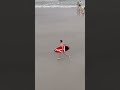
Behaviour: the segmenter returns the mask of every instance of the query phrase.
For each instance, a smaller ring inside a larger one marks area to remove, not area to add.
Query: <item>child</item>
[[[65,55],[70,58],[70,56],[65,53],[65,52],[69,50],[69,46],[67,46],[62,42],[64,41],[60,40],[60,46],[55,49],[54,51],[57,53],[58,53],[58,59],[60,59],[60,55],[63,53]]]

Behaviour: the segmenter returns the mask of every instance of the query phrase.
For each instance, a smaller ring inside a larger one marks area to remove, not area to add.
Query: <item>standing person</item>
[[[85,13],[85,7],[81,7],[81,15],[83,15],[84,17]]]
[[[58,53],[58,59],[61,59],[60,56],[62,53],[68,57],[70,58],[70,56],[65,53],[65,52],[69,50],[69,46],[67,46],[62,42],[64,41],[60,40],[60,46],[55,49],[54,51],[57,53]]]
[[[80,15],[80,5],[78,0],[77,5],[77,14]]]
[[[84,15],[84,10],[82,6],[82,2],[80,1],[79,0],[79,5],[80,15]]]
[[[77,12],[79,16],[82,12],[82,3],[83,2],[79,1],[77,3]]]

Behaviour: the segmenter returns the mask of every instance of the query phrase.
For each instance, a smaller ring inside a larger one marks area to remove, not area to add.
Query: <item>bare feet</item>
[[[59,60],[62,58],[57,58]]]
[[[71,57],[69,56],[68,56],[69,58]]]

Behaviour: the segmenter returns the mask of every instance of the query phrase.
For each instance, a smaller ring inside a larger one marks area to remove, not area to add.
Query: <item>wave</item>
[[[35,5],[35,8],[76,8],[78,6],[74,5]],[[86,6],[81,6],[84,7]]]

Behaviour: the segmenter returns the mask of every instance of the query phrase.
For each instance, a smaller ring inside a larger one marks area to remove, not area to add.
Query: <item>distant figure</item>
[[[54,51],[57,53],[58,53],[58,59],[61,59],[60,56],[62,53],[68,57],[70,58],[71,57],[64,52],[68,51],[70,49],[68,45],[67,47],[63,42],[64,41],[60,40],[60,46],[55,49]]]
[[[81,10],[81,15],[83,15],[84,17],[85,13],[85,7],[82,7]]]
[[[81,9],[82,3],[83,2],[79,1],[77,3],[77,14],[80,15],[81,13]]]

